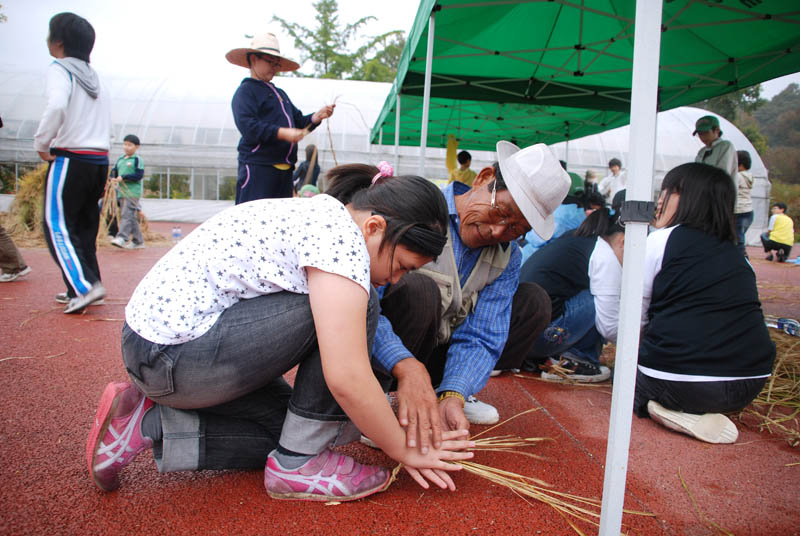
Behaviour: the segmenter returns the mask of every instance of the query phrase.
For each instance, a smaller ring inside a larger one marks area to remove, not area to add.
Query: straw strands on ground
[[[600,499],[592,499],[553,490],[551,485],[537,478],[516,473],[470,461],[460,461],[463,470],[508,489],[530,505],[532,500],[543,503],[551,507],[564,518],[577,534],[584,535],[584,533],[576,523],[579,520],[597,527],[599,523],[601,504]],[[540,442],[555,441],[551,438],[523,438],[511,435],[506,435],[487,437],[482,436],[516,418],[541,409],[537,407],[519,413],[506,420],[471,437],[476,446],[469,450],[480,452],[502,452],[516,454],[539,459],[544,457],[520,449],[537,446]],[[389,484],[395,480],[402,464],[394,468]],[[652,513],[624,510],[628,514],[654,516]]]
[[[683,477],[681,474],[680,466],[678,469],[678,476],[682,485],[690,499],[700,519],[705,522],[707,527],[713,530],[717,530],[720,533],[726,536],[733,536],[733,533],[722,527],[708,517],[700,508]]]
[[[775,329],[770,329],[770,335],[776,346],[776,358],[772,375],[768,380],[759,396],[746,408],[739,415],[740,420],[747,422],[754,417],[760,430],[784,436],[791,446],[800,446],[800,338],[792,336]]]

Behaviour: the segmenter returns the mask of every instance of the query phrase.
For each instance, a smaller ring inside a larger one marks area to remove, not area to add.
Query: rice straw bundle
[[[7,214],[3,219],[3,226],[18,247],[35,247],[44,245],[42,223],[44,188],[47,170],[47,164],[42,164],[33,170],[26,173],[20,178],[17,192]]]
[[[48,168],[46,162],[21,177],[18,190],[7,215],[0,215],[0,222],[18,247],[45,247],[44,232],[42,227],[44,188]],[[108,182],[104,193],[98,233],[98,245],[108,245],[108,230],[113,220],[120,221],[119,207],[116,202],[116,190],[113,183]],[[168,237],[150,230],[148,220],[140,210],[139,215],[140,226],[145,242],[151,245],[166,244],[170,242]],[[119,185],[120,191],[127,192],[127,187],[121,181]]]
[[[121,223],[121,218],[120,209],[117,202],[117,190],[114,182],[108,181],[106,184],[104,194],[102,201],[102,207],[100,217],[100,224],[98,230],[98,240],[101,240],[109,236],[109,230],[112,224],[116,222],[118,228]],[[125,188],[124,184],[120,182],[121,187]]]
[[[759,395],[751,404],[740,413],[740,419],[746,415],[751,415],[757,417],[759,429],[784,436],[791,446],[800,446],[800,338],[792,336],[772,328],[769,333],[776,346],[776,358],[772,374]]]

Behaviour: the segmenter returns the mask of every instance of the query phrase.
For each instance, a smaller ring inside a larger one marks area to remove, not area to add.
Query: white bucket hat
[[[561,166],[559,161],[545,144],[537,144],[521,149],[508,141],[499,141],[496,147],[501,174],[510,194],[530,225],[541,238],[547,240],[551,238],[554,230],[554,218],[553,213],[567,195],[571,185],[571,180],[568,174]]]
[[[238,48],[230,50],[225,56],[230,63],[246,68],[250,67],[247,60],[247,53],[267,54],[281,59],[278,68],[279,71],[294,71],[299,69],[300,65],[294,61],[281,55],[278,39],[273,33],[263,33],[252,38],[249,48]]]

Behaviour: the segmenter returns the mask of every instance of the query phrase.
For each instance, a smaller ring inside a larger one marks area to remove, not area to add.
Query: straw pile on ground
[[[19,248],[46,247],[43,231],[42,223],[44,191],[47,169],[47,164],[42,164],[34,170],[23,175],[19,182],[19,188],[7,215],[0,213],[0,222]],[[119,210],[115,201],[116,196],[114,187],[109,183],[106,188],[102,206],[101,221],[97,241],[98,246],[110,246],[109,228],[119,220]],[[145,242],[149,245],[165,245],[170,243],[169,238],[159,233],[150,230],[148,220],[140,210],[139,215],[139,222]]]
[[[800,446],[800,338],[785,333],[776,329],[770,329],[770,334],[777,350],[773,372],[759,396],[739,414],[739,419],[746,424],[752,424],[762,430],[785,438],[792,447]]]

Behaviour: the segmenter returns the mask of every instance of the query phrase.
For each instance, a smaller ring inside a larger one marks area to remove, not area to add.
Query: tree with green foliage
[[[764,105],[767,101],[760,96],[761,90],[760,83],[753,86],[735,91],[727,94],[708,99],[694,105],[694,106],[705,109],[720,115],[738,126],[737,122],[743,113],[752,114],[759,108]]]
[[[751,114],[744,112],[736,125],[752,144],[759,155],[764,155],[768,150],[768,143],[767,139],[762,132],[757,121]]]
[[[760,155],[764,155],[768,150],[768,144],[767,140],[760,130],[759,124],[754,118],[753,114],[768,102],[761,97],[761,86],[759,84],[735,91],[730,93],[709,99],[693,105],[717,114],[732,122],[748,139]]]
[[[363,62],[362,61],[353,74],[352,79],[379,82],[392,82],[396,76],[400,61],[406,42],[405,38],[401,32],[391,32],[388,36],[382,43],[383,47],[371,58]]]
[[[392,81],[396,72],[396,67],[387,69],[380,62],[391,61],[394,55],[398,37],[402,40],[402,31],[396,30],[370,38],[354,52],[348,52],[350,44],[356,39],[359,30],[376,17],[365,16],[352,23],[341,26],[338,19],[338,4],[336,0],[319,0],[312,4],[317,11],[315,28],[308,28],[276,16],[272,17],[294,40],[295,47],[301,51],[301,63],[310,60],[314,63],[314,73],[310,75],[296,74],[300,76],[311,76],[319,78],[371,80]]]
[[[767,139],[770,146],[780,146],[793,145],[800,148],[797,138],[798,132],[797,118],[800,107],[800,86],[793,82],[764,106],[760,108],[754,115]]]

